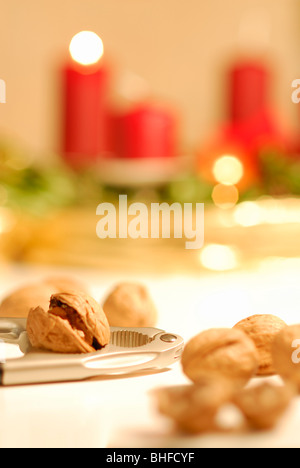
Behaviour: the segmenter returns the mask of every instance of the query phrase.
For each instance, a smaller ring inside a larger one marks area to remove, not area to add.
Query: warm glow
[[[200,260],[203,266],[208,269],[215,271],[225,271],[235,269],[238,265],[238,260],[237,255],[234,249],[228,246],[216,244],[210,244],[203,248],[200,255]]]
[[[103,43],[99,36],[93,32],[87,31],[82,31],[73,37],[70,46],[69,50],[73,60],[83,65],[92,65],[98,62],[101,58],[104,52]]]
[[[239,199],[239,192],[237,188],[233,185],[229,185],[219,184],[218,185],[214,187],[212,194],[212,198],[216,206],[217,206],[223,209],[229,209],[235,206]]]
[[[16,222],[13,216],[10,212],[10,211],[5,208],[0,208],[0,234],[2,234],[10,232],[13,228]]]
[[[249,227],[261,224],[263,220],[262,211],[258,204],[254,202],[243,202],[235,209],[234,218],[237,224],[245,227]]]
[[[246,227],[261,225],[299,224],[300,222],[300,218],[299,201],[296,199],[286,199],[279,201],[271,197],[265,197],[255,202],[246,201],[242,203],[235,208],[233,214],[233,221],[237,224]]]
[[[229,185],[234,185],[238,183],[242,178],[244,174],[244,170],[243,165],[239,159],[234,156],[228,155],[224,155],[217,160],[214,165],[213,170],[213,174],[215,178],[219,183]]]

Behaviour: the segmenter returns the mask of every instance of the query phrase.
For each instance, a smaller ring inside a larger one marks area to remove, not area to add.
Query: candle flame
[[[70,53],[73,60],[82,65],[86,66],[96,64],[101,58],[103,54],[104,50],[103,43],[99,36],[95,33],[90,31],[82,31],[74,36],[70,44]]]

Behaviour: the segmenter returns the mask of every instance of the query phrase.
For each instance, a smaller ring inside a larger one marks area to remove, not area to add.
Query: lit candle
[[[70,46],[70,52],[72,60],[64,70],[64,133],[63,154],[70,165],[77,167],[84,167],[97,160],[107,149],[107,124],[108,120],[107,99],[107,88],[108,80],[106,68],[99,63],[103,53],[103,42],[94,32],[84,31],[73,37]]]
[[[172,112],[159,106],[148,103],[141,103],[127,113],[120,115],[116,118],[115,131],[115,152],[117,157],[124,158],[133,158],[137,159],[146,158],[162,158],[171,157],[176,155],[176,119]]]
[[[269,78],[268,70],[261,64],[254,62],[246,62],[235,65],[230,72],[229,95],[230,116],[232,123],[239,123],[259,116],[264,112],[268,106]]]

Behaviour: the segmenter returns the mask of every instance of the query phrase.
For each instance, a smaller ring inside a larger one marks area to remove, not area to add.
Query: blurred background
[[[116,99],[121,91],[121,80],[128,74],[136,75],[143,80],[153,96],[164,100],[179,110],[181,119],[181,134],[184,142],[194,147],[206,140],[209,133],[214,131],[221,118],[226,117],[226,71],[236,56],[251,55],[264,63],[269,62],[274,75],[271,84],[273,107],[295,127],[299,124],[297,110],[291,103],[290,94],[291,82],[298,77],[299,7],[297,0],[250,0],[233,0],[204,2],[191,0],[188,7],[178,0],[151,1],[143,0],[86,0],[70,0],[46,2],[41,3],[36,0],[30,0],[24,4],[18,0],[12,0],[1,5],[2,26],[0,36],[1,78],[7,81],[7,105],[1,107],[0,121],[2,133],[18,138],[30,149],[40,151],[58,150],[59,146],[59,133],[60,103],[58,94],[59,72],[67,57],[69,44],[74,34],[86,29],[94,31],[102,38],[107,58],[113,67],[114,78],[118,86],[113,89]]]
[[[6,82],[6,104],[0,104],[0,223],[3,261],[97,267],[113,269],[158,271],[158,260],[164,258],[159,270],[173,271],[230,270],[263,258],[295,258],[299,256],[300,186],[300,107],[292,102],[292,82],[300,77],[299,54],[299,4],[297,0],[212,0],[208,2],[189,0],[188,5],[178,0],[70,0],[45,2],[12,0],[1,5],[0,54],[0,78]],[[96,235],[96,206],[107,200],[117,204],[119,194],[127,194],[130,200],[148,203],[159,201],[190,203],[204,202],[206,207],[205,245],[201,252],[185,251],[183,240],[99,240]],[[82,31],[94,31],[102,40],[104,51],[94,62],[86,64],[78,55],[83,47],[88,54],[94,46],[80,42],[71,58],[69,48],[72,38]]]

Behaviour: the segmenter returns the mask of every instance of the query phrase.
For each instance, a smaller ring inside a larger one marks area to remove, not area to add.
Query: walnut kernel
[[[218,412],[222,405],[231,400],[233,395],[233,387],[229,381],[221,378],[218,379],[207,377],[198,380],[197,384],[183,386],[164,388],[157,390],[155,394],[157,400],[158,410],[161,414],[171,419],[175,424],[177,428],[185,432],[194,434],[212,431],[220,430],[216,418]]]
[[[33,347],[38,348],[42,348],[56,352],[63,353],[86,353],[96,351],[109,343],[110,337],[110,329],[106,316],[98,303],[92,298],[84,293],[80,293],[74,292],[56,294],[51,297],[49,310],[47,313],[40,307],[31,310],[28,317],[27,324],[27,331],[29,339]]]
[[[249,425],[254,428],[262,430],[274,428],[279,420],[290,404],[295,394],[294,390],[292,387],[285,385],[277,385],[266,382],[254,387],[244,389],[234,398],[234,402],[244,415]]]

